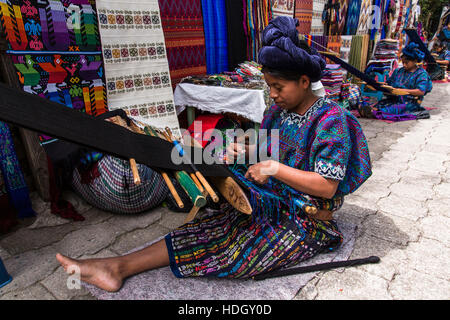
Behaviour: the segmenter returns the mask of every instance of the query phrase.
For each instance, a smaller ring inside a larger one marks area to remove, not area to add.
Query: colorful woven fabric
[[[295,5],[295,12],[294,17],[298,19],[299,21],[299,26],[296,28],[299,32],[299,34],[310,34],[311,32],[311,27],[313,12],[313,0],[296,0]]]
[[[342,236],[333,221],[319,221],[309,218],[294,202],[306,195],[307,199],[315,198],[296,191],[275,179],[270,179],[266,185],[257,186],[240,175],[243,183],[250,185],[253,212],[251,216],[241,214],[227,206],[218,211],[208,211],[206,216],[180,227],[169,234],[166,239],[172,270],[177,277],[202,276],[210,276],[234,278],[249,277],[283,266],[290,266],[324,251],[333,250],[342,242]],[[319,99],[303,116],[285,111],[276,106],[271,107],[266,114],[261,129],[279,129],[280,145],[276,146],[268,139],[266,144],[271,152],[276,152],[275,148],[279,148],[280,162],[295,168],[308,171],[314,171],[325,177],[341,181],[335,199],[355,190],[370,174],[370,162],[366,140],[356,119],[340,107],[326,99]],[[335,212],[343,203],[339,200],[331,210]],[[233,171],[239,174],[239,169],[234,165]],[[306,153],[300,150],[311,150]]]
[[[101,54],[101,47],[97,24],[97,18],[95,8],[88,0],[68,1],[61,1],[57,0],[46,2],[35,0],[19,1],[0,1],[0,10],[2,26],[5,32],[8,45],[8,52],[12,58],[21,85],[24,91],[41,96],[48,99],[85,112],[89,114],[98,115],[107,111],[106,90],[104,79],[104,70]],[[48,142],[51,138],[41,135],[41,142]]]
[[[123,213],[130,214],[139,213],[148,210],[157,206],[165,199],[168,193],[168,189],[161,175],[146,166],[139,164],[137,166],[138,171],[141,181],[141,185],[135,185],[133,175],[128,160],[123,160],[106,155],[88,172],[81,172],[77,169],[73,173],[72,185],[75,191],[89,203],[99,209],[115,213]],[[83,177],[87,175],[94,177],[85,183]]]
[[[332,52],[340,54],[341,40],[341,36],[339,35],[335,35],[331,36],[328,36],[327,49]],[[332,64],[333,62],[331,60],[327,59],[327,63],[328,63]]]
[[[363,0],[350,0],[347,12],[346,22],[344,32],[347,35],[355,35],[357,31],[360,17],[361,1]]]
[[[313,3],[313,9],[312,7],[313,12],[312,14],[311,29],[310,34],[312,35],[319,36],[323,36],[324,34],[324,24],[322,20],[322,16],[325,4],[328,0],[314,0]]]
[[[244,19],[243,23],[245,36],[247,40],[247,59],[251,61],[257,61],[258,57],[258,52],[262,45],[262,32],[269,22],[274,16],[272,15],[271,0],[242,0],[243,2]]]
[[[166,1],[160,0],[159,3],[162,27],[163,29],[172,85],[174,87],[186,76],[206,74],[206,59],[204,30],[202,13],[201,0],[184,0]]]
[[[357,33],[359,35],[363,35],[368,33],[369,29],[370,21],[369,22],[371,11],[370,13],[370,8],[372,4],[372,0],[362,0],[361,4],[360,15],[358,24]]]
[[[349,0],[339,0],[339,6],[340,4],[339,10],[339,14],[337,28],[337,34],[342,35],[344,32],[347,16],[347,13],[349,5]]]
[[[13,139],[9,128],[7,124],[0,121],[0,172],[3,178],[4,185],[11,201],[11,204],[17,209],[19,218],[35,216],[35,212],[32,208],[31,201],[29,197],[29,190],[24,178],[15,150]]]

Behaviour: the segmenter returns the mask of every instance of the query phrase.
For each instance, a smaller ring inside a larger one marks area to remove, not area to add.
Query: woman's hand
[[[266,184],[271,176],[275,175],[278,171],[279,167],[279,163],[273,160],[266,160],[268,161],[263,161],[253,165],[249,167],[245,175],[245,178],[256,183],[261,184]]]
[[[244,156],[245,156],[246,150],[245,145],[238,143],[231,143],[227,146],[226,151],[226,163],[230,164],[235,162],[234,161],[238,158]]]

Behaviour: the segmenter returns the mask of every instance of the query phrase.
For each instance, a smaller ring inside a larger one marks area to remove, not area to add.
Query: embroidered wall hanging
[[[173,101],[173,94],[164,36],[161,21],[159,5],[157,0],[133,0],[129,1],[117,0],[96,0],[103,56],[104,58],[109,110],[123,109],[134,118],[156,127],[161,128],[170,127],[175,134],[179,134],[179,125]]]
[[[2,28],[5,34],[8,45],[7,53],[11,55],[12,62],[16,70],[19,81],[23,90],[93,115],[98,115],[107,111],[106,91],[100,41],[98,30],[95,8],[89,0],[75,0],[71,1],[57,0],[27,0],[23,1],[15,0],[0,0],[0,12]],[[43,144],[55,141],[51,138],[41,134],[40,139]]]
[[[287,16],[294,17],[295,0],[274,0],[272,3],[272,10],[273,18],[275,18],[279,16]]]
[[[322,20],[322,18],[324,7],[327,2],[327,0],[314,0],[313,2],[311,27],[311,31],[310,34],[312,35],[316,35],[320,36],[324,35],[324,24]]]

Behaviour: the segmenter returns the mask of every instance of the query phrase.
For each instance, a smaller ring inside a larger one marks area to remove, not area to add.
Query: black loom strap
[[[158,138],[132,132],[127,129],[78,111],[29,93],[14,89],[0,83],[0,120],[63,140],[96,150],[119,158],[126,159],[134,158],[137,162],[148,166],[163,169],[193,171],[187,163],[178,165],[172,162],[171,156],[173,144]],[[195,165],[204,176],[227,176],[234,177],[233,173],[223,164],[214,164],[208,165],[203,163]],[[194,156],[194,150],[190,153]]]
[[[331,60],[340,65],[346,70],[357,77],[358,78],[364,81],[369,85],[376,89],[376,90],[387,93],[391,92],[389,90],[384,88],[374,80],[351,65],[332,54],[325,53],[321,53]]]
[[[255,280],[263,280],[265,279],[304,273],[320,271],[344,267],[349,267],[354,266],[371,263],[378,263],[380,260],[380,258],[376,256],[371,256],[366,258],[342,261],[332,262],[319,264],[315,265],[298,267],[279,270],[258,275],[252,278]]]

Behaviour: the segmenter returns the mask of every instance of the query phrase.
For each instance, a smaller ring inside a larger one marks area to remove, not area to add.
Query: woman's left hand
[[[278,171],[279,167],[279,163],[273,160],[266,160],[250,166],[245,175],[245,178],[251,181],[255,182],[259,184],[266,184],[271,176],[275,175]]]

